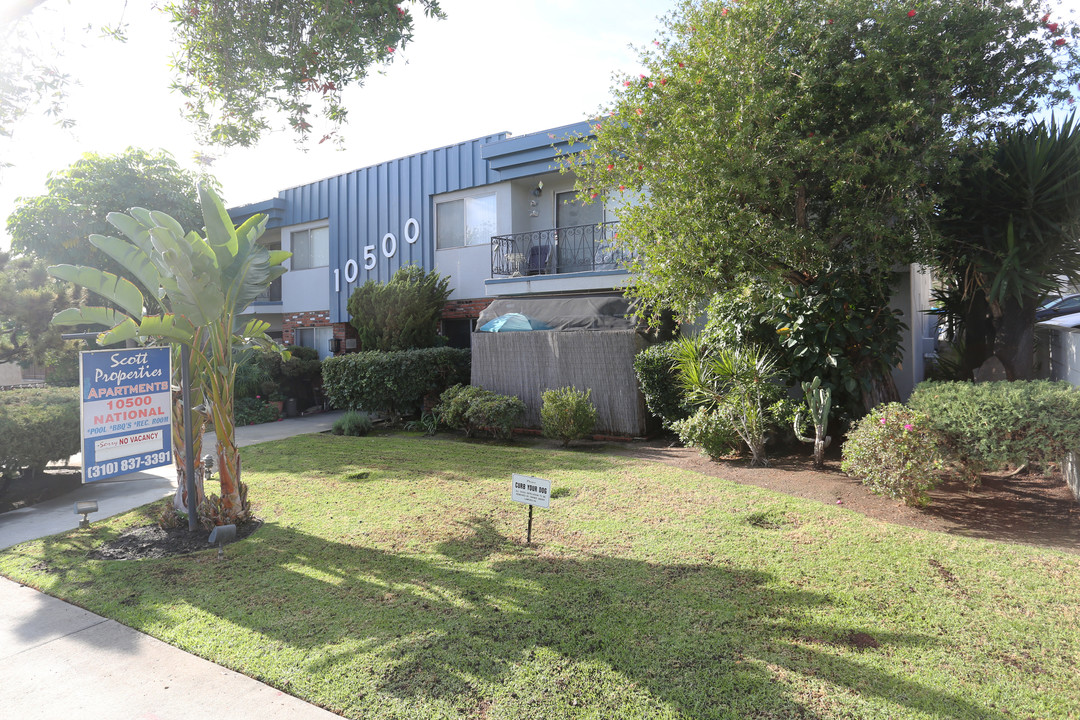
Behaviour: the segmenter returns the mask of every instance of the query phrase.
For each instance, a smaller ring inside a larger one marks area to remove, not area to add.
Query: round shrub
[[[334,435],[357,436],[366,436],[373,428],[373,423],[369,415],[366,413],[355,411],[351,411],[335,420],[331,431]]]
[[[857,478],[875,492],[903,500],[907,505],[924,506],[929,502],[926,492],[939,484],[943,463],[938,435],[924,414],[908,409],[897,402],[878,407],[862,418],[849,433],[842,449],[842,471]]]
[[[541,420],[542,432],[545,437],[561,440],[564,447],[569,446],[570,442],[591,435],[596,424],[596,410],[591,400],[591,388],[581,392],[571,386],[558,389],[545,390],[542,395]]]
[[[440,403],[433,409],[439,421],[452,428],[464,430],[467,437],[472,437],[478,429],[487,429],[496,439],[507,440],[512,438],[513,430],[520,421],[525,411],[525,403],[516,396],[501,395],[477,386],[459,384],[446,389],[440,396]]]
[[[672,428],[686,447],[697,447],[712,460],[717,460],[731,454],[739,449],[741,441],[730,421],[718,411],[701,407],[690,417],[672,423]]]

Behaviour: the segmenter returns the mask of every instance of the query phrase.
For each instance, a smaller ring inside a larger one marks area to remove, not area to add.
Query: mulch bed
[[[120,560],[128,560],[154,558],[162,558],[205,550],[212,547],[207,541],[210,532],[199,527],[194,533],[186,527],[163,529],[156,525],[148,525],[127,530],[114,540],[88,553],[89,559]],[[237,527],[236,540],[241,540],[248,537],[262,525],[262,520],[254,519]]]

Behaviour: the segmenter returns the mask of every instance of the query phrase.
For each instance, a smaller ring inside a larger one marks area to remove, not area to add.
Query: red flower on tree
[[[1058,38],[1054,43],[1055,46],[1063,46],[1066,44],[1066,40],[1063,38]]]
[[[916,10],[912,9],[908,12],[908,18],[912,18],[916,16]]]

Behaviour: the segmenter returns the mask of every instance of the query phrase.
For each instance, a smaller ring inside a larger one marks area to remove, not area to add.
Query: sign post
[[[527,531],[527,545],[531,544],[531,532],[534,506],[549,508],[551,485],[550,481],[544,479],[513,473],[511,487],[511,500],[515,502],[521,502],[529,505]]]
[[[90,482],[172,463],[171,402],[171,352],[169,347],[89,351],[80,353],[81,422],[83,481]]]

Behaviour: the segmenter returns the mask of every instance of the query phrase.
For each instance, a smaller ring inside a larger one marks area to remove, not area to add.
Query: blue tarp
[[[478,330],[482,332],[532,331],[537,330],[552,330],[551,326],[544,322],[519,313],[509,313],[499,316],[481,326]]]

